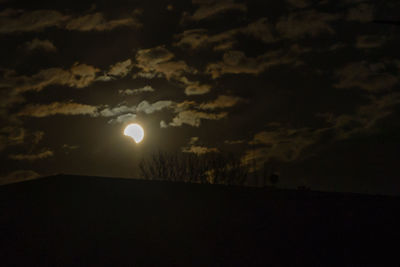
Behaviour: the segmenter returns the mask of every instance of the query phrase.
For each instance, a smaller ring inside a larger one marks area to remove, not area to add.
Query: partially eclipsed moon
[[[124,135],[127,136],[131,137],[136,143],[139,143],[143,140],[144,136],[144,132],[143,128],[139,125],[134,123],[135,124],[130,124],[126,127],[124,131]]]

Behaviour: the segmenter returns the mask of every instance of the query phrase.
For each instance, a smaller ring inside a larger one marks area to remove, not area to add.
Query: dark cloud
[[[359,35],[361,36],[357,36],[356,43],[356,47],[360,49],[368,49],[381,47],[388,39],[388,37],[387,36],[369,35]]]
[[[49,40],[41,40],[37,38],[36,38],[31,41],[30,41],[25,44],[25,48],[29,51],[42,50],[42,51],[51,52],[56,52],[57,50],[57,49],[53,43]]]
[[[261,169],[266,161],[275,160],[286,162],[291,162],[299,159],[303,151],[320,140],[321,130],[315,130],[306,128],[296,129],[281,126],[277,126],[265,131],[259,132],[255,134],[253,140],[249,143],[257,147],[246,151],[242,159],[243,164],[251,166],[256,162],[256,169]]]
[[[339,19],[340,15],[328,13],[324,13],[314,10],[306,10],[292,13],[287,16],[280,18],[276,25],[276,28],[282,38],[296,39],[301,38],[305,36],[309,36],[314,37],[320,34],[332,34],[336,32],[331,25],[331,22]]]
[[[30,170],[18,170],[9,173],[6,175],[2,177],[0,177],[0,185],[8,184],[13,183],[25,181],[35,179],[39,177],[40,176],[37,172]]]
[[[381,96],[370,96],[370,102],[357,108],[355,113],[351,114],[344,114],[336,116],[332,115],[326,116],[329,123],[332,124],[331,128],[335,130],[335,137],[338,139],[347,139],[357,134],[363,134],[377,132],[376,126],[379,121],[387,117],[393,113],[396,106],[400,104],[400,93],[392,93]]]
[[[245,143],[245,140],[225,140],[224,143],[230,145],[234,145],[241,144]]]
[[[288,3],[294,7],[299,8],[303,8],[308,7],[311,3],[311,1],[309,0],[287,0]]]
[[[374,17],[374,10],[373,5],[366,3],[362,3],[358,5],[349,9],[347,15],[347,20],[354,21],[362,22],[363,23],[372,21]]]
[[[242,159],[243,164],[247,164],[251,166],[255,165],[256,169],[261,169],[264,163],[273,160],[283,162],[291,162],[301,160],[305,150],[315,145],[322,146],[321,142],[324,136],[330,136],[330,140],[324,140],[325,144],[339,140],[343,140],[353,138],[360,134],[369,134],[379,132],[379,129],[376,127],[378,122],[392,114],[396,106],[400,105],[400,94],[396,93],[392,93],[379,97],[371,96],[369,103],[358,107],[354,113],[337,115],[329,114],[323,114],[328,124],[326,127],[317,128],[313,129],[309,128],[303,128],[297,129],[281,125],[280,123],[270,124],[267,130],[256,133],[253,138],[254,139],[248,143],[254,147],[246,151]]]
[[[399,68],[396,61],[384,61],[375,63],[364,61],[359,62],[349,63],[340,69],[336,73],[340,81],[333,86],[340,88],[360,88],[364,90],[372,92],[389,90],[396,84],[398,83],[398,72]],[[391,73],[387,70],[391,67],[396,68],[396,73]]]
[[[8,126],[0,128],[0,151],[2,151],[7,146],[23,144],[26,137],[26,131],[24,128],[12,126]]]

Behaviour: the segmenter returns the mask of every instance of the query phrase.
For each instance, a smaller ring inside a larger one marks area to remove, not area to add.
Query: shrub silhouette
[[[273,186],[274,186],[278,183],[279,179],[279,175],[276,173],[272,173],[270,176],[270,181]]]
[[[248,166],[242,164],[239,158],[232,155],[224,155],[215,153],[203,155],[199,155],[184,153],[170,153],[159,151],[152,154],[149,158],[145,158],[141,160],[139,167],[142,178],[149,180],[157,180],[178,181],[199,183],[227,184],[232,185],[243,185],[246,181],[249,171]]]
[[[279,174],[276,172],[275,172],[273,168],[270,168],[269,170],[267,163],[264,163],[263,176],[263,186],[266,186],[267,184],[267,180],[269,177],[269,181],[272,186],[274,186],[278,183],[279,179]]]

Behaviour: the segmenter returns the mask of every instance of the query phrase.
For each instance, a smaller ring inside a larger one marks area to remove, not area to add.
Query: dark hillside
[[[163,182],[60,175],[0,187],[0,260],[2,266],[66,266],[157,266],[161,265],[176,266],[264,265],[269,266],[299,265],[318,266],[399,266],[398,248],[400,241],[399,198],[378,196],[287,190],[281,190]]]

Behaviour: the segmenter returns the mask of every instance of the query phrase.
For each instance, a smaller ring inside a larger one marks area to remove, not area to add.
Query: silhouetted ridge
[[[0,256],[5,265],[33,266],[76,265],[105,266],[139,266],[143,265],[214,266],[288,265],[385,266],[398,262],[397,247],[389,244],[400,241],[398,211],[400,207],[398,198],[361,195],[317,192],[302,190],[283,190],[220,185],[198,184],[83,176],[59,175],[0,187],[1,215],[0,219],[1,237]]]

